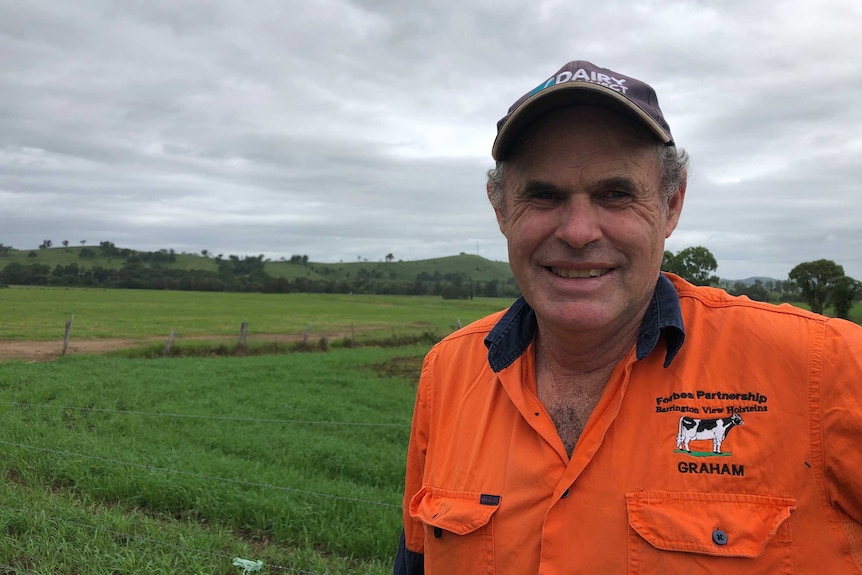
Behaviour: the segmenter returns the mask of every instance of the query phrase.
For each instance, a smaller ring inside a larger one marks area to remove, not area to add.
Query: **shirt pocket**
[[[724,574],[738,572],[755,575],[792,574],[792,542],[789,518],[796,505],[796,499],[745,494],[639,491],[626,494],[629,527],[628,574],[695,572],[702,574]]]
[[[499,507],[501,497],[477,492],[453,491],[425,486],[411,499],[409,510],[411,516],[422,521],[424,528],[424,548],[426,573],[444,573],[448,575],[465,574],[494,575],[494,559],[493,516]]]

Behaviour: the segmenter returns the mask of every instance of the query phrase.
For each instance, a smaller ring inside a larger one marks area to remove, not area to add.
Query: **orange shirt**
[[[532,342],[534,314],[524,302],[463,328],[434,347],[426,357],[418,389],[407,462],[402,555],[423,559],[427,575],[525,575],[670,573],[823,574],[862,574],[862,327],[787,306],[775,306],[732,297],[718,289],[695,287],[674,276],[661,277],[636,348],[616,367],[569,460],[551,419],[536,394]],[[411,573],[400,563],[395,573]]]

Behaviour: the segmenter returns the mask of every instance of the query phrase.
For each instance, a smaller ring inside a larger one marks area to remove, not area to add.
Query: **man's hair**
[[[686,183],[689,161],[689,155],[684,149],[661,144],[656,147],[656,151],[662,171],[660,186],[663,204],[666,206],[671,198]],[[498,161],[495,167],[489,170],[487,174],[489,189],[489,199],[495,208],[502,209],[504,196],[504,173],[506,162]]]

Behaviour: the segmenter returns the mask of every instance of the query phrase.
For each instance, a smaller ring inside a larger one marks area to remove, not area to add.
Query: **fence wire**
[[[195,419],[240,422],[271,423],[316,425],[345,426],[379,427],[388,428],[411,428],[409,423],[387,423],[353,422],[306,420],[281,419],[273,418],[261,418],[218,416],[153,412],[126,410],[114,410],[99,408],[68,406],[60,406],[48,404],[35,404],[15,402],[6,402],[0,401],[0,405],[24,408],[38,408],[93,412],[117,414],[151,416],[158,417]]]
[[[351,502],[401,509],[401,505],[358,498],[354,498],[326,493],[303,490],[297,488],[274,485],[237,479],[223,478],[215,476],[167,468],[143,463],[123,461],[79,453],[28,445],[0,440],[1,445],[77,458],[97,461],[156,471],[221,482],[288,492]]]

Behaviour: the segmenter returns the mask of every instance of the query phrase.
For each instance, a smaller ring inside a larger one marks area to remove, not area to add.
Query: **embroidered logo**
[[[703,454],[697,452],[697,455],[724,455],[721,449],[722,444],[733,427],[742,425],[743,421],[740,415],[734,413],[731,417],[711,419],[699,419],[686,416],[680,416],[676,445],[678,450],[684,449],[689,454],[694,455],[690,448],[691,441],[709,440],[712,444],[712,452]]]

